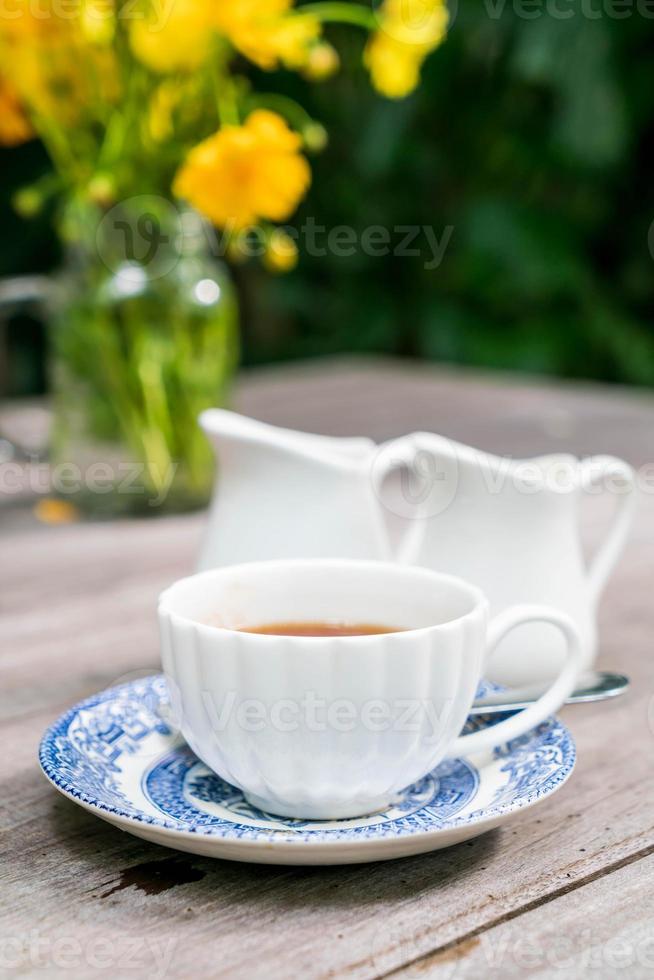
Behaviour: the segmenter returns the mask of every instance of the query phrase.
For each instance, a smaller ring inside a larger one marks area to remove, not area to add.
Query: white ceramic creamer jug
[[[255,560],[294,558],[337,558],[392,559],[382,506],[374,493],[371,469],[379,448],[370,438],[333,438],[284,429],[220,409],[211,409],[201,414],[199,422],[213,444],[218,460],[217,479],[198,570]]]
[[[490,599],[493,616],[515,603],[546,604],[567,612],[575,621],[583,638],[585,670],[594,662],[597,648],[596,612],[599,597],[627,535],[635,502],[634,472],[628,464],[614,457],[600,456],[581,460],[562,454],[519,460],[494,456],[429,433],[418,433],[384,445],[377,464],[381,480],[392,466],[413,472],[402,493],[403,517],[413,519],[396,558],[401,561],[460,576],[479,586]],[[529,624],[515,630],[500,643],[488,667],[488,678],[499,683],[521,686],[552,679],[561,668],[565,650],[556,630],[545,624]],[[616,496],[613,522],[587,568],[583,555],[579,531],[580,508],[585,492],[598,493],[610,491]]]

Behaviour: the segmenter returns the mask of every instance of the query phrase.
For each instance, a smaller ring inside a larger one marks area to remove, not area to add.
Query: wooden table
[[[10,976],[215,977],[259,978],[370,977],[579,977],[582,973],[602,978],[654,976],[654,654],[654,511],[651,457],[654,447],[654,399],[647,394],[592,386],[547,385],[382,362],[346,362],[263,371],[243,378],[235,401],[240,410],[273,422],[333,434],[367,434],[380,439],[418,428],[433,429],[493,451],[518,455],[543,451],[616,452],[638,467],[645,487],[631,541],[601,604],[601,665],[627,672],[633,679],[632,691],[614,703],[563,710],[580,750],[576,772],[561,791],[506,827],[449,850],[394,862],[348,867],[294,869],[243,865],[179,855],[122,833],[59,796],[40,775],[35,755],[42,729],[73,702],[134,673],[158,668],[154,600],[164,584],[192,569],[203,525],[202,515],[137,522],[44,527],[6,507],[2,551],[0,693],[2,862],[0,964]],[[598,539],[608,514],[600,507],[584,513],[584,533],[590,544]]]

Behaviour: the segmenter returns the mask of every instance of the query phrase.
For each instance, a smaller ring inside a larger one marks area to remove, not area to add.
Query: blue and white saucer
[[[572,772],[576,748],[568,729],[554,716],[528,734],[494,751],[446,762],[402,793],[391,808],[367,817],[327,822],[280,818],[253,808],[238,790],[210,771],[191,751],[170,724],[166,680],[160,675],[137,680],[102,692],[73,707],[47,730],[40,745],[40,763],[47,778],[66,796],[121,829],[158,844],[203,855],[251,862],[306,865],[352,863],[396,858],[442,848],[486,832],[556,791]],[[474,726],[496,723],[502,716],[476,716]]]

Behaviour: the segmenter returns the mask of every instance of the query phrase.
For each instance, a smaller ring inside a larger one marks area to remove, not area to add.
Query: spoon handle
[[[629,679],[624,675],[608,672],[600,672],[590,671],[581,676],[577,686],[565,703],[570,704],[605,700],[622,694],[629,688]],[[519,710],[527,707],[537,699],[542,692],[542,688],[535,686],[511,689],[493,693],[475,701],[469,713],[471,715],[500,713]]]

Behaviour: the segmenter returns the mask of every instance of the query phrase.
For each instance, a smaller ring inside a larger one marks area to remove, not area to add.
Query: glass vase
[[[224,404],[237,359],[237,304],[226,266],[215,255],[215,239],[195,212],[180,212],[163,198],[135,198],[104,213],[71,207],[62,225],[67,261],[53,288],[51,307],[51,378],[54,408],[52,435],[52,483],[54,491],[92,516],[178,511],[200,507],[209,499],[214,465],[211,448],[196,420],[203,408]]]

